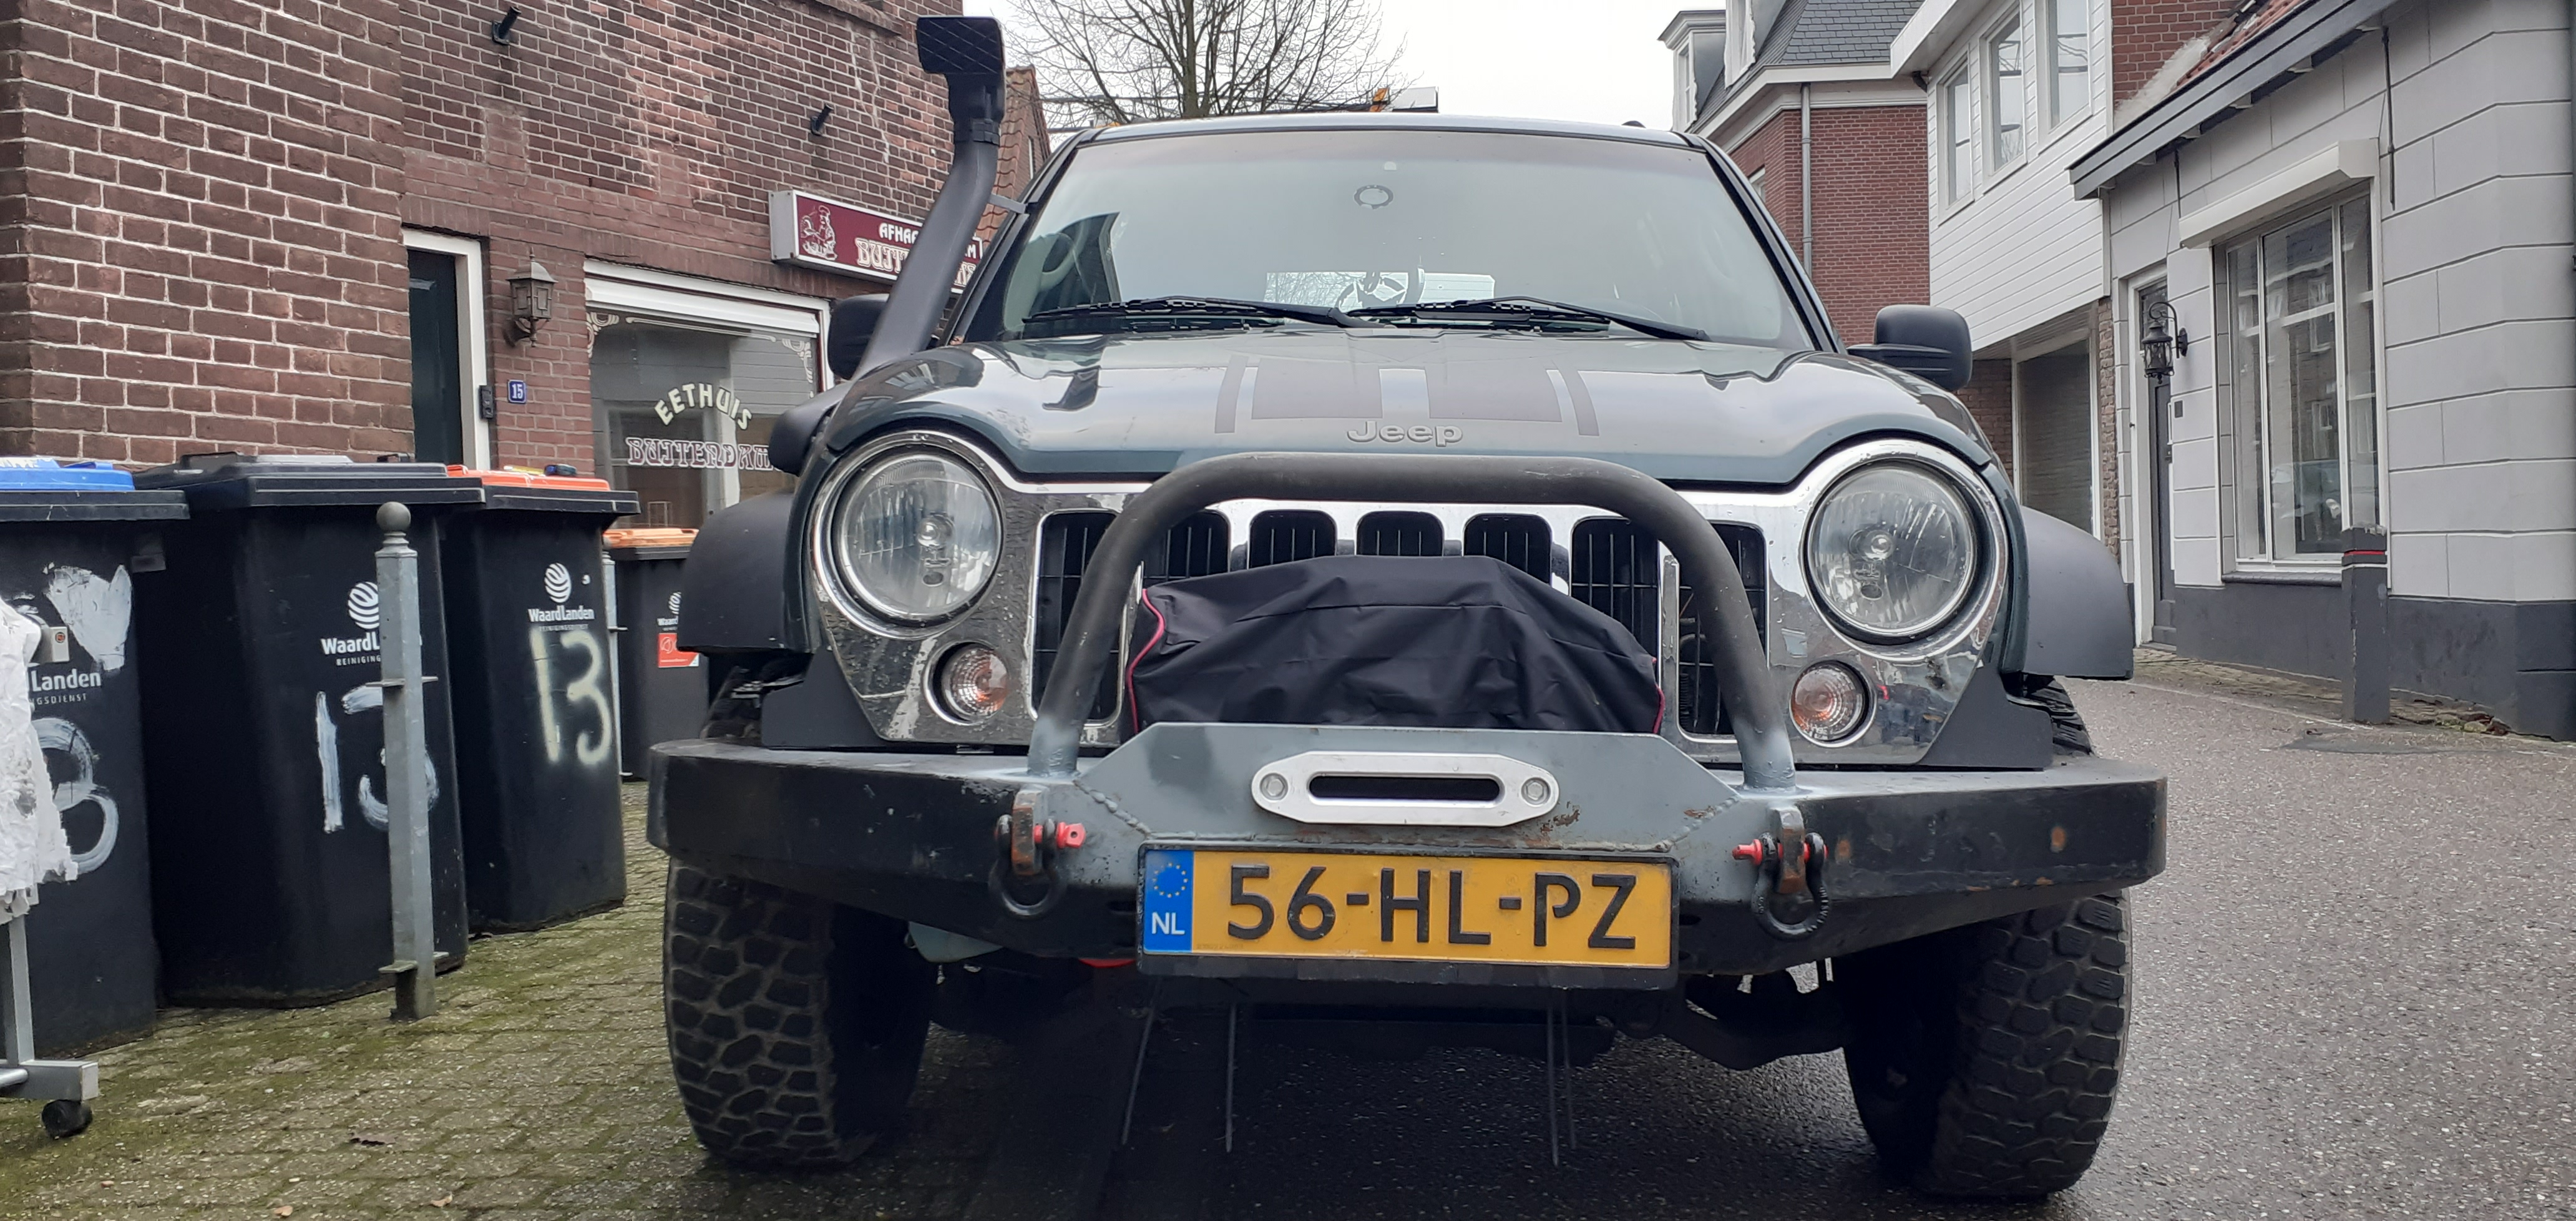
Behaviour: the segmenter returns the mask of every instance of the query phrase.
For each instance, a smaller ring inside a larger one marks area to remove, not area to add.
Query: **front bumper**
[[[1757,974],[2146,881],[2164,867],[2164,781],[2155,771],[2109,760],[2074,756],[2041,771],[1801,771],[1795,794],[1744,793],[1738,774],[1704,768],[1660,736],[1521,731],[1171,724],[1154,726],[1066,778],[1031,778],[1020,756],[774,750],[717,740],[676,741],[652,748],[649,838],[676,858],[1034,954],[1122,959],[1136,954],[1139,871],[1145,847],[1262,846],[1440,853],[1641,854],[1672,860],[1677,907],[1676,967],[1680,973]],[[1499,828],[1317,825],[1266,813],[1254,802],[1252,779],[1265,764],[1314,750],[1503,754],[1552,772],[1563,796],[1550,815]],[[1759,871],[1730,851],[1772,829],[1785,802],[1830,844],[1831,916],[1812,935],[1787,941],[1764,930],[1750,911]],[[1018,802],[1037,822],[1082,823],[1084,844],[1051,857],[1063,895],[1037,916],[1014,915],[993,891],[1005,851],[996,833]],[[1595,969],[1414,964],[1390,976],[1419,982],[1623,986]],[[1344,963],[1198,963],[1199,970],[1350,976]]]

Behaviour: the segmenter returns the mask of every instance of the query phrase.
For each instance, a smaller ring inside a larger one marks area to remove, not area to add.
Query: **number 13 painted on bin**
[[[565,751],[563,717],[557,709],[558,698],[572,710],[587,703],[595,712],[595,727],[578,730],[571,747],[575,758],[583,766],[594,766],[607,760],[612,748],[608,733],[614,717],[601,682],[604,654],[596,635],[588,629],[552,630],[533,628],[528,635],[536,670],[536,687],[545,749],[549,763],[561,763]],[[553,659],[558,640],[564,647],[584,654],[582,671],[557,693],[553,676]]]

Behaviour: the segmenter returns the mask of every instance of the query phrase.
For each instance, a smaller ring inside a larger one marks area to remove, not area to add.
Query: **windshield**
[[[1367,324],[1450,327],[1539,326],[1637,336],[1616,320],[1630,319],[1730,343],[1803,351],[1816,346],[1748,221],[1705,156],[1694,150],[1610,139],[1438,130],[1336,130],[1227,133],[1103,141],[1083,148],[1026,225],[965,335],[973,341],[1170,327],[1171,299],[1190,299],[1194,315],[1216,313],[1199,301],[1263,302],[1371,313]],[[1523,304],[1503,309],[1401,309],[1499,298]],[[1245,309],[1233,325],[1287,325],[1295,320]],[[1122,302],[1157,304],[1127,311],[1082,308]]]

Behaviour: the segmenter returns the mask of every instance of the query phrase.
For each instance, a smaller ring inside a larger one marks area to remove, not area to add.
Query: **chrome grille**
[[[1575,523],[1568,539],[1565,588],[1570,595],[1619,622],[1649,651],[1660,651],[1662,550],[1647,533],[1623,519],[1596,517]],[[1045,690],[1083,574],[1114,516],[1104,510],[1051,514],[1041,527],[1033,612],[1031,665],[1035,695]],[[1697,736],[1722,736],[1730,731],[1715,685],[1715,666],[1702,650],[1692,586],[1679,591],[1677,681],[1670,695],[1678,727]],[[1255,567],[1335,554],[1340,534],[1330,513],[1274,508],[1251,517],[1243,566]],[[1174,527],[1163,546],[1147,552],[1144,581],[1148,585],[1228,570],[1231,537],[1228,518],[1210,509]],[[1551,524],[1534,514],[1481,514],[1467,520],[1460,539],[1463,554],[1491,556],[1543,580],[1549,576]],[[1378,510],[1358,517],[1353,550],[1364,555],[1438,556],[1445,534],[1439,518],[1429,513]],[[1758,631],[1764,628],[1767,574],[1761,532],[1750,525],[1714,524],[1743,575]],[[1116,712],[1118,662],[1112,660],[1086,718],[1097,722]]]

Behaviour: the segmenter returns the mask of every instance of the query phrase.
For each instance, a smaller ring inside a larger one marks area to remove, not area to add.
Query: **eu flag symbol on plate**
[[[1140,947],[1147,953],[1186,953],[1192,950],[1191,929],[1194,853],[1189,851],[1153,850],[1146,854],[1140,911]]]

